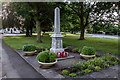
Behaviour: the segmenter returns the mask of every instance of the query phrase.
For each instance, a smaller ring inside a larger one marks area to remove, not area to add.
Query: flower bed
[[[101,57],[102,58],[97,58],[91,59],[86,62],[73,63],[75,64],[71,67],[65,68],[61,70],[60,71],[61,74],[65,76],[75,77],[76,76],[81,76],[88,73],[98,71],[102,69],[104,69],[108,67],[113,66],[119,63],[120,63],[120,60],[114,56],[107,54]]]

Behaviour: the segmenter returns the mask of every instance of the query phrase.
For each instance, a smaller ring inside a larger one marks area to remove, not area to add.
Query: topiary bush
[[[24,51],[35,51],[36,50],[36,46],[32,44],[26,44],[28,45],[24,45],[22,49]]]
[[[95,49],[92,47],[90,47],[84,46],[82,50],[81,51],[82,54],[87,55],[94,55],[95,53]]]
[[[36,61],[37,60],[40,62],[48,63],[53,62],[56,60],[57,56],[57,54],[49,51],[42,51],[44,52],[40,52],[36,57]]]

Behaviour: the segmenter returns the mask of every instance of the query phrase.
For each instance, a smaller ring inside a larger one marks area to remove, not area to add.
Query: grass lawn
[[[63,39],[63,43],[64,42],[69,45],[74,46],[81,48],[84,46],[89,46],[93,47],[98,51],[99,51],[115,54],[119,54],[118,51],[118,41],[115,41],[98,38],[88,37],[84,38],[87,40],[78,40],[79,37],[64,37]],[[38,47],[50,47],[51,45],[51,38],[49,37],[42,37],[42,39],[43,43],[37,43],[36,41],[36,37],[4,37],[3,39],[7,44],[15,49],[22,49],[22,46],[25,44],[34,44]]]

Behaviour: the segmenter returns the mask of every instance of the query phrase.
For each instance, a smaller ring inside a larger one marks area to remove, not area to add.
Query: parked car
[[[0,34],[2,34],[6,31],[2,29],[1,29],[0,32]]]

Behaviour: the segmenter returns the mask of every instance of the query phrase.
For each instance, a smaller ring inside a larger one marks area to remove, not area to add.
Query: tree
[[[15,14],[14,13],[14,12],[11,8],[9,4],[10,3],[3,3],[2,8],[2,24],[3,28],[13,28],[13,27],[18,25],[18,20]]]
[[[84,36],[85,29],[89,24],[93,24],[100,21],[103,21],[104,23],[108,21],[115,22],[116,17],[111,17],[111,15],[113,16],[114,14],[112,13],[116,12],[118,3],[106,2],[69,2],[71,3],[67,3],[66,6],[68,6],[70,9],[69,10],[71,14],[70,16],[74,14],[75,15],[79,18],[75,18],[78,20],[79,20],[80,28],[81,32],[79,40],[83,40],[85,39]],[[106,19],[102,17],[106,14],[111,14],[106,16],[107,19],[105,20]]]
[[[28,3],[31,8],[34,15],[34,19],[36,24],[37,38],[37,42],[38,42],[42,43],[41,36],[41,31],[42,29],[41,28],[42,24],[46,23],[48,19],[51,19],[53,11],[53,8],[49,5],[51,4],[39,2],[33,2],[31,3],[32,2]]]

